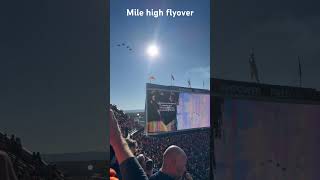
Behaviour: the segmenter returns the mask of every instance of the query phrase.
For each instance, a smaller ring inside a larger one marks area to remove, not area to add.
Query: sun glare
[[[148,56],[151,56],[149,57],[154,58],[158,56],[159,54],[159,48],[155,45],[154,44],[149,46],[148,45],[147,52]]]

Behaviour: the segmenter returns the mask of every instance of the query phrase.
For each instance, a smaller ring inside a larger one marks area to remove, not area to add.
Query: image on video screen
[[[208,94],[193,93],[187,92],[181,92],[165,90],[147,90],[147,131],[148,133],[171,132],[179,130],[184,130],[197,128],[210,127],[210,95]]]

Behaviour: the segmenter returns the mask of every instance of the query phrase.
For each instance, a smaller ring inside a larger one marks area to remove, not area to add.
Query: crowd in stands
[[[57,169],[55,165],[48,164],[42,160],[39,152],[35,153],[35,152],[32,153],[25,149],[22,145],[20,138],[14,136],[13,134],[9,137],[5,134],[0,133],[0,150],[4,156],[4,154],[8,156],[11,163],[13,167],[15,175],[19,180],[57,180],[64,179],[62,173]]]
[[[116,113],[116,114],[118,121],[119,125],[121,128],[122,133],[126,138],[130,132],[137,130],[141,130],[139,129],[144,128],[137,122],[135,122],[133,118],[129,118],[129,116],[125,114],[122,110],[118,110],[116,105],[111,105],[111,109],[113,109]]]
[[[135,141],[137,145],[137,149],[134,154],[139,156],[143,153],[145,161],[149,163],[149,165],[151,160],[153,164],[153,172],[157,172],[161,168],[163,161],[163,154],[168,147],[172,145],[175,145],[183,149],[186,154],[187,158],[187,172],[191,174],[192,178],[196,180],[205,180],[209,179],[210,156],[209,153],[210,133],[209,129],[202,129],[185,131],[172,133],[168,133],[160,135],[154,136],[146,136],[144,131],[138,131],[134,134],[124,134],[132,129],[141,129],[141,125],[133,122],[133,120],[128,118],[122,111],[118,110],[116,106],[112,105],[111,107],[118,121],[121,130],[123,134],[126,137]],[[130,140],[127,144],[133,144]],[[138,157],[138,159],[142,157]]]
[[[184,150],[187,155],[188,159],[187,170],[192,174],[193,178],[198,180],[202,180],[208,179],[209,175],[209,169],[210,165],[209,158],[209,130],[201,130],[199,131],[180,132],[175,134],[169,134],[154,136],[146,136],[142,133],[134,139],[137,141],[139,148],[137,154],[143,154],[146,156],[151,158],[154,162],[154,166],[157,170],[161,167],[162,159],[162,154],[166,149],[168,147],[173,144],[179,146]]]

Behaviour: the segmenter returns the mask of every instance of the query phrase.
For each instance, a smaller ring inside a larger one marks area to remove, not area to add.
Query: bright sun
[[[147,49],[147,53],[149,57],[150,56],[152,58],[154,58],[158,56],[159,54],[159,49],[156,45],[152,44],[154,45],[150,45]]]

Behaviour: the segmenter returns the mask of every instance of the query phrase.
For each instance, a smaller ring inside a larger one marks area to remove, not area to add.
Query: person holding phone
[[[119,125],[113,111],[109,108],[109,118],[110,140],[110,144],[112,147],[114,151],[116,159],[119,165],[120,169],[121,176],[123,180],[148,180],[148,178],[143,169],[140,165],[139,163],[132,153],[125,139],[122,135],[120,130]]]

